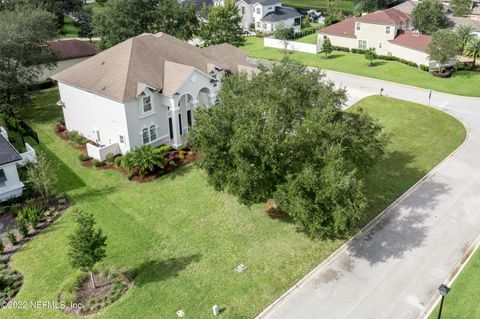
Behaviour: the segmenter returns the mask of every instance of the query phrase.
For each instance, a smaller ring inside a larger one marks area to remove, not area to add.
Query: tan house
[[[365,49],[374,48],[377,54],[381,55],[394,56],[406,60],[414,62],[419,65],[429,65],[430,63],[428,54],[426,53],[428,44],[431,40],[430,36],[424,35],[413,31],[412,15],[393,8],[375,12],[358,17],[352,17],[317,31],[318,35],[318,42],[322,43],[324,39],[328,38],[334,46],[345,47],[351,49]]]

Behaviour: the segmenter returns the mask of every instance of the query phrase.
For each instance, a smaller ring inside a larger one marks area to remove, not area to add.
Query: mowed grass
[[[459,319],[463,319],[480,318],[480,296],[478,287],[480,282],[480,251],[477,251],[468,262],[460,274],[451,287],[452,289],[446,297],[444,302],[444,306],[442,312],[442,318],[448,319],[452,318]],[[438,304],[436,308],[429,317],[430,319],[434,319],[438,318],[438,313],[439,307]]]
[[[243,49],[255,58],[275,61],[279,61],[286,56],[293,62],[324,69],[354,74],[373,78],[395,82],[448,93],[469,96],[473,96],[480,97],[480,72],[468,71],[457,71],[451,78],[447,79],[438,78],[433,76],[429,73],[413,67],[394,61],[375,60],[376,67],[369,67],[364,55],[338,51],[334,51],[328,59],[324,59],[322,54],[317,55],[308,53],[296,52],[285,54],[283,50],[264,47],[262,38],[253,37],[249,37]]]
[[[67,259],[68,235],[73,231],[72,218],[74,208],[92,212],[108,238],[107,257],[101,264],[130,268],[138,274],[133,287],[121,299],[98,314],[94,318],[175,318],[175,311],[183,308],[188,318],[209,318],[214,303],[225,309],[220,318],[252,318],[339,247],[344,241],[313,240],[297,230],[295,225],[266,217],[261,204],[248,207],[239,204],[232,196],[215,191],[206,183],[204,173],[193,165],[149,183],[133,183],[114,171],[83,168],[77,160],[78,152],[53,133],[53,125],[61,116],[61,109],[55,105],[59,92],[54,88],[37,93],[24,117],[38,132],[43,143],[39,146],[55,164],[59,178],[57,187],[68,195],[73,206],[46,231],[32,240],[12,257],[11,266],[25,276],[24,284],[15,301],[55,301],[62,283],[73,275]],[[392,137],[387,156],[372,172],[367,179],[366,189],[370,204],[365,222],[377,214],[436,165],[464,141],[465,132],[462,125],[451,117],[433,109],[384,97],[370,97],[358,103],[362,108],[381,121]],[[69,318],[57,309],[32,309],[29,304],[27,309],[0,309],[0,318]],[[249,267],[242,273],[235,273],[234,268],[242,262]]]
[[[317,35],[316,33],[312,33],[314,34],[307,35],[303,37],[296,39],[293,41],[299,42],[312,44],[316,44],[317,42]]]
[[[328,0],[286,0],[282,1],[282,5],[289,6],[298,8],[311,9],[324,10],[328,8]],[[352,12],[354,7],[354,1],[348,0],[343,0],[336,3],[337,7],[346,13]]]
[[[78,33],[79,29],[75,24],[75,22],[73,18],[67,16],[65,17],[64,18],[64,25],[63,25],[58,37],[61,38],[74,38],[79,37]]]

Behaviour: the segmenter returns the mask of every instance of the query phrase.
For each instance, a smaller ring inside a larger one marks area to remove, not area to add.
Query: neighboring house
[[[26,144],[27,152],[20,154],[9,141],[7,131],[2,127],[0,127],[0,202],[13,198],[18,197],[22,195],[24,185],[20,180],[17,169],[17,164],[24,164],[29,161],[35,162],[35,152],[30,145]]]
[[[453,28],[459,25],[467,25],[472,27],[474,31],[473,34],[477,36],[480,36],[480,20],[475,20],[470,18],[464,17],[455,17],[451,16],[453,17],[449,17],[449,26]]]
[[[182,144],[190,126],[194,124],[194,109],[201,105],[209,106],[216,103],[221,84],[220,80],[228,73],[253,72],[257,69],[251,65],[245,52],[228,44],[217,45],[201,49],[163,33],[145,34],[129,39],[82,62],[51,77],[58,82],[65,123],[68,130],[76,131],[97,145],[87,144],[87,150],[90,156],[104,160],[107,153],[124,154],[132,149],[145,144],[157,145],[166,144],[178,147]]]
[[[287,28],[293,27],[295,31],[300,31],[302,16],[296,9],[289,7],[284,7],[280,1],[276,0],[238,0],[236,4],[242,17],[241,26],[244,30],[249,30],[251,25],[253,25],[255,30],[263,32],[271,32],[276,30],[279,25],[282,25]]]
[[[60,40],[54,41],[49,43],[49,47],[53,53],[57,66],[53,69],[45,69],[42,74],[39,78],[39,80],[44,80],[48,79],[53,75],[70,67],[96,54],[97,51],[95,45],[88,42],[75,39],[71,39],[69,40]]]
[[[390,8],[382,11],[378,11],[358,17],[352,17],[317,31],[319,44],[326,38],[329,38],[333,46],[362,49],[375,48],[376,54],[383,55],[395,56],[399,58],[414,62],[420,65],[430,65],[427,48],[432,37],[413,31],[412,16],[394,8]]]

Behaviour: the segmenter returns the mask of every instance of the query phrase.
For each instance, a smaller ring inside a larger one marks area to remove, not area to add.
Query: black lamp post
[[[444,299],[445,297],[451,289],[452,288],[450,288],[444,284],[442,284],[438,289],[441,296],[441,301],[438,315],[438,319],[441,319],[442,310],[444,302]]]
[[[382,87],[380,90],[380,96],[384,95],[383,94],[384,89]]]

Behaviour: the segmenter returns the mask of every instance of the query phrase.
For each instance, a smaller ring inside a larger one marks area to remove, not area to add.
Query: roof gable
[[[183,73],[181,65],[195,68],[204,73],[208,73],[210,64],[216,65],[233,73],[238,73],[238,65],[250,66],[245,52],[228,44],[224,44],[203,49],[194,46],[163,33],[156,34],[143,34],[125,41],[53,76],[54,80],[86,90],[122,102],[136,98],[138,91],[138,83],[144,83],[160,91],[164,90],[165,78],[175,78],[175,72]],[[177,66],[179,70],[169,66]]]
[[[392,25],[396,25],[407,21],[411,19],[410,14],[401,11],[394,8],[390,8],[385,10],[380,10],[363,16],[356,18],[356,21],[370,23],[379,24]]]
[[[15,162],[21,160],[22,158],[20,154],[2,134],[0,134],[0,166]]]

